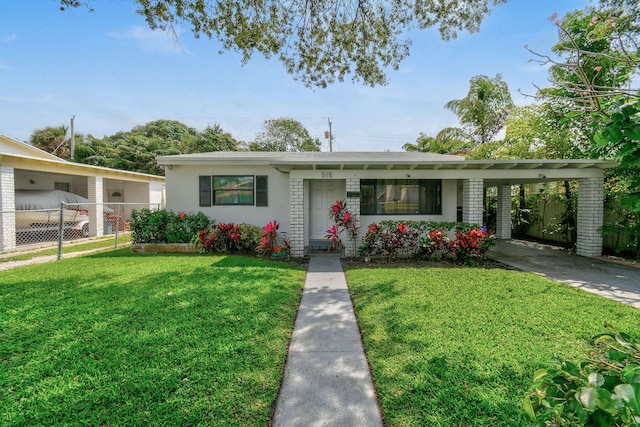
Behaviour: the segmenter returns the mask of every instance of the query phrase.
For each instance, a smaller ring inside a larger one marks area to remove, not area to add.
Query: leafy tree
[[[594,151],[601,156],[614,156],[621,162],[617,173],[630,179],[628,196],[622,201],[634,211],[640,211],[640,175],[634,172],[640,171],[640,101],[638,95],[638,88],[633,86],[640,60],[638,53],[638,36],[640,32],[640,21],[637,2],[629,0],[601,1],[599,9],[589,8],[584,11],[568,13],[564,20],[556,22],[560,33],[560,41],[553,49],[564,56],[564,62],[556,61],[545,55],[538,55],[543,63],[551,65],[551,75],[556,90],[542,91],[543,95],[562,98],[574,102],[576,111],[573,115],[593,123],[596,129]]]
[[[134,127],[131,131],[132,134],[143,136],[153,141],[152,144],[154,149],[170,151],[176,151],[179,153],[189,153],[194,145],[194,141],[197,139],[198,133],[195,129],[175,120],[156,120],[143,125]]]
[[[47,127],[35,130],[30,137],[30,143],[35,147],[64,159],[69,158],[70,154],[70,150],[67,138],[67,134],[68,128],[65,126],[61,126],[57,127]]]
[[[80,134],[76,136],[77,143],[74,161],[81,163],[111,168],[152,174],[163,175],[164,171],[156,163],[155,156],[226,150],[234,151],[239,149],[239,144],[230,134],[226,132],[218,125],[206,128],[203,132],[199,132],[192,128],[178,121],[168,120],[158,120],[134,127],[131,131],[121,132],[99,139],[90,135],[84,139]],[[33,133],[37,138],[49,141],[43,137],[62,133],[64,138],[64,127],[59,128],[50,128],[56,132],[46,132],[42,129]],[[68,151],[67,144],[62,144],[64,148]],[[53,145],[53,141],[48,144]]]
[[[393,2],[379,2],[357,1],[331,2],[320,0],[298,1],[293,2],[280,0],[265,2],[246,0],[132,0],[150,28],[173,31],[184,22],[196,37],[203,36],[220,41],[223,49],[240,52],[244,64],[257,52],[267,58],[275,57],[282,62],[286,70],[309,86],[325,87],[336,80],[342,81],[347,76],[371,86],[386,84],[386,70],[399,68],[400,62],[409,55],[411,41],[405,34],[417,28],[425,29],[437,26],[444,41],[456,38],[459,31],[478,32],[482,19],[490,12],[490,8],[507,0],[400,0]],[[79,0],[60,0],[62,10],[87,4]]]
[[[113,163],[116,156],[114,146],[106,138],[102,139],[96,138],[89,134],[83,142],[76,145],[74,160],[80,163],[104,167],[113,167]]]
[[[265,121],[264,125],[264,131],[257,135],[255,141],[249,145],[250,151],[296,151],[320,151],[321,147],[320,141],[311,137],[307,129],[299,122],[295,120],[286,118]]]
[[[457,115],[462,125],[463,134],[467,136],[474,146],[491,141],[503,127],[510,111],[514,106],[507,84],[502,79],[502,75],[498,74],[493,78],[482,75],[474,76],[470,81],[470,88],[466,98],[450,101],[444,106]],[[455,132],[455,128],[448,131]]]
[[[469,148],[469,144],[465,142],[463,138],[456,138],[446,132],[440,131],[436,137],[428,136],[422,132],[417,139],[415,144],[408,143],[404,144],[402,148],[406,151],[428,152],[442,154],[451,154]]]
[[[202,152],[225,151],[238,151],[239,147],[239,143],[230,133],[226,132],[217,124],[212,127],[208,126],[203,132],[199,133],[191,150],[191,152]]]

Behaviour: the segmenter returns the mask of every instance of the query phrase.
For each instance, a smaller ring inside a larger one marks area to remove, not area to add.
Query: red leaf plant
[[[339,251],[343,245],[341,235],[345,231],[352,242],[356,239],[358,232],[357,220],[354,214],[347,210],[347,205],[346,201],[336,200],[336,202],[331,206],[329,215],[331,219],[333,219],[335,224],[326,230],[326,234],[325,239],[331,239],[331,244],[328,251]]]
[[[278,233],[279,225],[275,219],[263,227],[262,228],[261,243],[256,247],[257,255],[266,258],[288,258],[290,251],[290,242],[286,237],[285,233]]]

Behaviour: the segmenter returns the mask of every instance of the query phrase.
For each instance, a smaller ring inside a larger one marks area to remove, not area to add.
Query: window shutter
[[[256,176],[256,206],[268,206],[268,176]]]
[[[199,207],[210,207],[212,203],[212,189],[211,176],[199,176]]]

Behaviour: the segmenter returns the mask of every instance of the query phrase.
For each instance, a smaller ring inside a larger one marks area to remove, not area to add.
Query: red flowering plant
[[[354,241],[357,237],[358,231],[357,221],[355,215],[348,211],[346,201],[337,200],[330,208],[330,218],[336,223],[327,230],[325,238],[331,240],[331,244],[329,250],[339,251],[343,245],[341,236],[344,231],[346,233],[350,241]]]
[[[376,223],[369,225],[366,233],[363,239],[363,245],[358,248],[359,254],[366,256],[374,256],[379,255],[396,258],[399,252],[413,252],[416,246],[419,233],[404,223],[398,224],[394,227],[381,227]]]
[[[456,232],[456,240],[450,242],[450,249],[453,256],[459,261],[469,261],[473,258],[481,257],[492,247],[495,242],[495,236],[488,234],[486,227],[479,229],[475,227],[466,232]]]
[[[199,240],[206,252],[219,253],[242,252],[242,234],[240,225],[232,223],[220,223],[212,230],[207,229],[199,232]]]
[[[429,258],[435,260],[442,260],[449,252],[449,244],[450,240],[443,229],[434,229],[427,234],[419,243],[419,250],[417,256],[419,258]]]
[[[283,259],[288,258],[290,251],[290,242],[286,237],[285,233],[278,233],[279,225],[275,219],[263,227],[259,245],[255,249],[259,256],[267,258],[279,258]]]

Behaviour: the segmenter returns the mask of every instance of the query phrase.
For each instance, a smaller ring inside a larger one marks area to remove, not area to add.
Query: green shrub
[[[190,243],[197,237],[199,231],[210,227],[212,222],[204,213],[200,212],[196,214],[174,213],[174,211],[141,209],[132,211],[132,217],[133,221],[131,227],[132,241],[135,243]]]
[[[198,235],[198,241],[204,251],[210,253],[225,253],[254,254],[256,248],[260,243],[260,238],[262,231],[259,227],[247,224],[219,223],[215,228],[207,229],[200,231]]]
[[[562,426],[640,426],[640,340],[621,333],[599,335],[593,339],[594,349],[588,358],[578,364],[567,361],[556,360],[550,361],[547,367],[539,370],[535,373],[530,393],[523,401],[523,407],[533,420],[537,420],[541,425]]]

